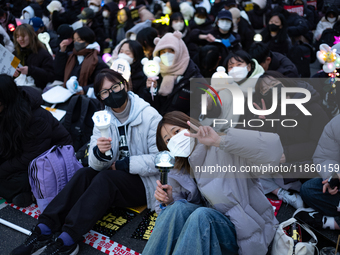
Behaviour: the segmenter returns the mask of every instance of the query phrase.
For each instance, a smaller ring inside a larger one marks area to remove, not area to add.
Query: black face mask
[[[108,97],[103,100],[104,104],[109,107],[114,108],[120,108],[126,101],[127,97],[127,93],[124,88],[122,90],[116,93],[114,92],[110,92]]]
[[[280,29],[278,25],[273,24],[269,24],[269,30],[272,32],[276,32],[280,30],[278,29]]]
[[[81,50],[86,48],[86,43],[85,42],[81,43],[77,42],[74,42],[74,48],[77,52]]]

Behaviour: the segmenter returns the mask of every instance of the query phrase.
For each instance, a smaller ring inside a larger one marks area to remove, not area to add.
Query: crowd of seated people
[[[325,1],[314,5],[305,1],[243,0],[188,1],[176,0],[59,0],[6,0],[0,2],[0,40],[1,48],[19,59],[12,76],[0,73],[0,197],[20,207],[25,207],[34,202],[29,183],[28,166],[32,160],[53,146],[72,144],[73,138],[59,121],[39,106],[45,104],[41,95],[58,84],[73,95],[94,100],[111,115],[110,136],[103,138],[99,129],[94,127],[89,143],[88,166],[80,169],[45,209],[26,241],[13,250],[11,254],[77,254],[82,237],[111,206],[131,207],[145,205],[159,215],[152,235],[142,254],[266,254],[274,236],[277,221],[266,195],[270,194],[297,209],[295,215],[315,228],[340,229],[339,187],[332,184],[340,177],[331,170],[340,164],[339,115],[340,93],[336,93],[337,69],[330,71],[315,63],[320,68],[319,72],[310,71],[320,45],[324,43],[331,47],[339,42],[340,32],[339,7],[337,1],[330,3]],[[320,176],[286,176],[279,174],[248,173],[244,175],[227,172],[210,176],[193,170],[216,163],[223,165],[232,165],[238,168],[269,164],[273,166],[292,165],[296,167],[319,165],[324,170]],[[154,164],[155,155],[160,151],[169,151],[176,163],[169,173],[169,184],[163,185],[159,180],[159,173]],[[296,125],[286,125],[287,119],[295,121]],[[337,57],[336,46],[331,51]],[[221,81],[215,77],[228,77]]]

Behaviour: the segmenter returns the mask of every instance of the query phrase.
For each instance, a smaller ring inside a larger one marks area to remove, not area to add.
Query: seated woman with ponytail
[[[56,80],[64,81],[64,87],[67,87],[72,93],[85,94],[88,92],[89,87],[93,87],[94,80],[97,74],[103,69],[108,68],[99,55],[100,50],[100,46],[95,40],[95,34],[89,27],[83,27],[76,30],[73,35],[74,47],[73,52],[69,57],[66,51],[67,46],[73,41],[67,38],[60,43],[60,51],[56,55],[54,66],[56,76]],[[76,77],[79,85],[75,87],[71,79],[69,79],[74,76]]]

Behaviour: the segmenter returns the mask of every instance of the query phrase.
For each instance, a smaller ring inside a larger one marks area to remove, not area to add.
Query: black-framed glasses
[[[113,84],[110,89],[105,89],[99,92],[98,95],[101,99],[104,99],[108,97],[110,92],[112,92],[116,93],[120,91],[121,89],[120,90],[122,83],[123,85],[123,82],[120,82]]]

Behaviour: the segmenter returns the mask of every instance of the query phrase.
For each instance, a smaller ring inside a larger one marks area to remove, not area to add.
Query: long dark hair
[[[0,104],[5,107],[0,114],[0,159],[7,160],[17,155],[19,155],[23,152],[22,145],[30,139],[34,136],[29,132],[29,128],[32,116],[31,106],[29,100],[24,93],[20,92],[12,77],[4,74],[0,74]]]
[[[190,130],[190,132],[195,133],[197,132],[193,130],[192,130],[187,123],[187,121],[189,121],[193,124],[198,127],[202,125],[196,120],[190,117],[184,113],[179,111],[171,111],[173,112],[166,113],[160,122],[159,122],[156,133],[156,144],[159,151],[162,151],[169,150],[162,137],[161,132],[162,127],[166,124],[173,125]],[[190,166],[187,158],[177,157],[176,158],[175,164],[174,168],[180,170],[183,168],[189,173],[190,171]]]
[[[171,33],[175,32],[172,26],[172,22],[175,21],[179,21],[179,20],[184,22],[184,26],[182,30],[182,31],[179,32],[184,33],[186,29],[189,30],[189,26],[188,28],[184,20],[183,14],[180,12],[176,12],[171,15],[169,25],[168,32],[172,32]]]
[[[278,32],[276,36],[277,41],[280,42],[284,42],[286,41],[288,37],[288,33],[287,31],[288,27],[286,19],[283,14],[279,13],[273,13],[271,17],[276,16],[280,19],[282,27]],[[269,27],[268,23],[267,26],[266,26],[261,34],[262,36],[262,41],[265,43],[269,42],[272,39],[269,28]]]
[[[144,57],[143,48],[141,44],[137,41],[131,40],[127,40],[120,46],[119,51],[119,53],[124,44],[128,44],[129,46],[129,48],[132,53],[134,57],[134,61],[131,65],[131,74],[135,73],[136,71],[142,67],[141,61]]]

